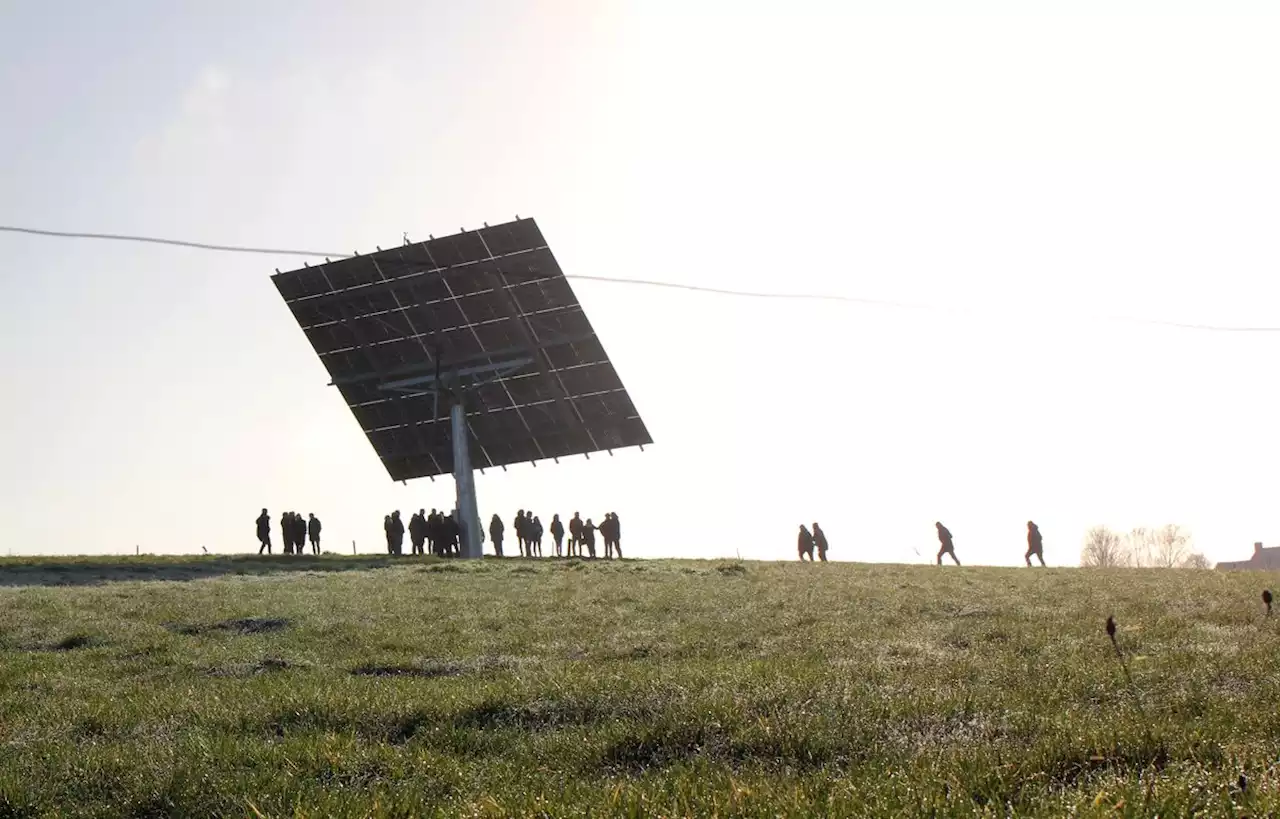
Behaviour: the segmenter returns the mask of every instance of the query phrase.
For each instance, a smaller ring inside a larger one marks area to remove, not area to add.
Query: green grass
[[[712,562],[434,561],[417,558],[0,560],[0,816],[446,816],[1105,815],[1260,815],[1280,811],[1280,617],[1264,621],[1259,594],[1280,575],[1152,570],[1092,571]],[[1102,627],[1114,613],[1137,690],[1128,688]]]

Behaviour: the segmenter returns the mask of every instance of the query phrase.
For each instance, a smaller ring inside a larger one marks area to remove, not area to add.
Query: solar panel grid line
[[[364,349],[365,356],[370,367],[377,371],[381,371],[382,367],[378,362],[376,357],[368,349]],[[399,412],[404,424],[408,423],[409,417],[403,406],[399,403],[393,397],[390,403],[394,410]],[[441,465],[436,460],[433,453],[432,458],[434,468],[439,469]],[[421,440],[421,435],[417,432],[419,439],[419,446],[424,446],[425,442]]]
[[[523,424],[528,435],[532,437],[532,430],[520,410],[505,381],[505,380],[498,382],[502,387],[506,397],[511,406],[515,408],[519,418]],[[483,348],[483,344],[473,326],[471,330],[478,344]],[[473,428],[471,433],[475,435]],[[540,447],[537,448],[541,451]]]
[[[552,458],[564,457],[571,454],[581,454],[581,443],[565,443],[574,437],[567,433],[560,432],[550,435],[542,450],[547,454],[543,458],[535,452],[532,456],[510,460],[494,457],[494,467],[521,461],[546,460]],[[612,441],[617,441],[616,446],[605,445],[601,449],[588,451],[602,451],[636,445],[620,434],[625,425],[601,428],[601,432]],[[437,450],[433,448],[420,450],[416,449],[402,449],[378,455],[382,460],[391,460],[406,458],[424,457]],[[499,443],[494,449],[499,452],[502,448],[510,445],[525,445],[532,446],[532,438],[517,438],[510,444]],[[563,446],[569,446],[573,449],[561,450]]]
[[[390,405],[401,417],[402,423],[407,426],[410,419],[405,408],[396,396],[390,396]],[[380,372],[384,369],[374,352],[366,347],[365,353],[369,364],[374,370]],[[415,436],[420,447],[424,447],[426,443],[420,430],[414,428],[412,432]],[[347,324],[359,341],[359,328],[354,326],[348,320]],[[431,456],[434,468],[439,469],[441,465],[432,452]],[[373,267],[381,275],[376,259],[372,259]],[[346,313],[343,302],[338,302],[340,312]],[[327,271],[323,274],[328,277]]]
[[[353,309],[354,302],[349,303],[349,312],[356,319],[389,314],[401,309],[408,310],[433,306],[451,300],[447,293],[438,298],[420,294],[415,291],[415,284],[421,284],[421,276],[408,277],[405,284],[414,298],[408,301],[400,298],[399,303],[389,302],[384,305],[374,305]],[[536,306],[526,312],[539,313],[560,308],[581,309],[574,299],[566,279],[544,276],[537,279],[521,282],[512,286],[528,290],[538,285],[548,303]],[[296,318],[304,330],[338,323],[341,321],[320,307],[307,305],[301,302],[289,302]],[[473,287],[464,293],[454,287],[454,294],[459,300],[486,296],[492,292],[492,287]],[[559,299],[552,299],[546,296],[547,287],[552,285],[559,287]],[[512,274],[507,271],[508,282]]]
[[[351,406],[360,406],[371,402],[385,399],[387,396],[377,391],[375,381],[386,381],[394,384],[395,380],[414,376],[423,373],[427,368],[420,364],[407,364],[375,372],[361,371],[336,377],[333,383],[343,392]],[[595,373],[597,378],[617,379],[616,371],[612,369],[607,357],[600,354],[598,346],[584,349],[584,354],[577,355],[576,363],[563,363],[572,359],[559,351],[564,348],[575,346],[567,339],[559,344],[548,343],[541,345],[541,350],[554,356],[559,363],[556,369],[570,396],[580,391],[575,387],[571,388],[566,379],[580,380],[585,377],[584,373]],[[525,365],[534,363],[532,358],[533,352],[518,348],[504,348],[502,356],[494,356],[509,361],[511,356],[520,355]],[[541,374],[527,371],[515,371],[508,376],[511,381],[534,378]]]
[[[376,371],[380,369],[379,363],[369,350],[365,347],[362,351],[370,367]],[[323,279],[327,287],[332,289],[333,283],[328,271],[323,266],[319,266],[318,278]],[[432,456],[433,464],[433,468],[439,469],[439,464],[435,462],[434,456]],[[408,421],[408,417],[402,413],[404,421]],[[339,309],[342,310],[343,305],[339,302]],[[419,440],[420,447],[423,442]]]
[[[449,276],[475,272],[475,268],[486,262],[513,260],[517,263],[550,250],[544,246],[522,250],[498,257],[453,265],[440,265],[431,260],[429,267],[419,268],[406,267],[407,272],[378,281],[361,282],[338,288],[330,288],[325,291],[306,294],[290,300],[302,303],[327,303],[365,296],[373,296],[385,291],[392,291],[414,279],[424,275]],[[331,264],[338,264],[369,259],[373,256],[361,256]],[[431,253],[425,242],[418,245],[423,248],[425,253]]]
[[[519,305],[500,272],[492,274],[499,287],[498,291],[502,296],[518,334],[537,365],[541,374],[545,379],[546,371],[542,361],[537,338],[526,331],[522,323],[524,320]],[[548,451],[538,436],[534,436],[534,440],[539,453],[546,457]],[[572,427],[574,419],[572,412],[565,412],[564,414],[569,426]],[[563,404],[560,409],[564,411]]]
[[[468,432],[476,441],[482,456],[492,467],[493,465],[493,460],[488,451],[484,442],[477,438],[470,422],[468,420],[467,424]],[[424,244],[423,248],[429,259],[432,258],[432,253],[429,247]],[[447,281],[443,283],[452,296],[452,290]],[[464,321],[466,317],[465,311],[463,311]],[[458,306],[460,312],[462,308]],[[478,337],[476,342],[479,343]]]
[[[497,277],[515,316],[517,324],[525,337],[530,349],[537,361],[539,369],[544,377],[555,378],[560,387],[561,407],[565,412],[569,427],[573,427],[575,421],[590,439],[590,432],[586,427],[570,396],[545,358],[545,351],[541,347],[537,333],[524,316],[516,295],[509,289],[508,284],[502,274],[498,272]],[[586,323],[585,314],[583,318]]]
[[[516,318],[502,317],[478,322],[472,325],[454,325],[430,332],[418,332],[370,342],[373,346],[399,343],[407,340],[420,341],[437,338],[443,339],[473,328],[477,331],[501,331],[509,326],[514,330]],[[308,334],[318,348],[318,354],[323,357],[346,351],[355,347],[349,340],[333,342],[336,334],[345,330],[319,330],[312,328]],[[561,331],[566,322],[560,322],[561,328],[553,328],[547,322],[554,318],[563,319],[582,315],[581,309],[565,308],[557,308],[540,314],[523,313],[522,317],[530,321],[537,319],[545,332],[554,335]],[[556,339],[538,340],[542,346],[557,343]],[[450,355],[449,360],[456,361],[467,356]],[[487,358],[489,354],[468,353],[477,357]],[[389,329],[394,329],[390,324],[384,324]]]

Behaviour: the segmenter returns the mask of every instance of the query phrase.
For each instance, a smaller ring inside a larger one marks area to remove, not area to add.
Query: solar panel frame
[[[453,386],[466,386],[465,410],[472,468],[485,469],[525,462],[652,444],[651,436],[535,220],[529,218],[275,274],[272,280],[386,469],[395,481],[453,472],[451,399],[439,377]]]

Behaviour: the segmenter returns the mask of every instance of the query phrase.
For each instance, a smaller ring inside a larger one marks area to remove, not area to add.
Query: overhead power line
[[[752,291],[687,284],[667,281],[574,274],[564,274],[569,279],[627,285],[666,288],[715,295],[764,299],[843,302],[912,309],[933,309],[930,305],[836,294],[770,292]],[[62,231],[5,225],[0,225],[0,232],[34,235],[54,238],[99,240],[159,244],[220,252],[271,255],[282,255],[321,258],[351,258],[356,254],[299,249],[266,248],[206,243],[176,239],[123,234]],[[1188,323],[1154,319],[1122,317],[1111,320],[1188,330],[1243,333],[1280,332],[1280,326],[1238,326]]]
[[[288,255],[314,257],[335,257],[346,258],[353,254],[325,253],[316,251],[281,249],[260,248],[202,243],[192,241],[120,234],[102,233],[68,232],[0,225],[0,232],[8,232],[60,238],[70,238],[148,243],[187,247],[212,251],[277,255]]]

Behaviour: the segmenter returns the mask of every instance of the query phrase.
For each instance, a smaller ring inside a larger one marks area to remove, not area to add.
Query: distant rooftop
[[[1263,569],[1270,570],[1280,570],[1280,547],[1264,547],[1261,542],[1255,542],[1253,554],[1248,560],[1220,562],[1216,564],[1216,569],[1231,570]]]

